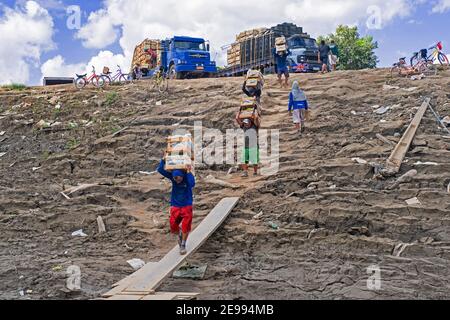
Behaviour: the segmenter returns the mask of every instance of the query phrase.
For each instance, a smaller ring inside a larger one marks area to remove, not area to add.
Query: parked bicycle
[[[101,76],[106,84],[110,85],[111,84],[116,82],[122,84],[123,84],[129,81],[128,80],[129,75],[122,72],[121,67],[117,64],[118,69],[116,73],[112,76],[111,77],[112,72],[109,71],[109,68],[104,67],[103,73]]]
[[[95,68],[96,67],[92,66],[92,74],[88,77],[87,78],[87,74],[80,75],[76,74],[77,78],[75,81],[75,84],[76,88],[81,89],[83,88],[90,83],[91,83],[96,87],[103,87],[105,83],[104,79],[99,75],[96,74]]]
[[[403,76],[410,76],[416,74],[429,74],[434,71],[433,61],[421,58],[412,66],[409,66],[406,61],[406,57],[399,58],[399,62],[393,64],[393,66],[390,71],[391,79],[394,75]]]
[[[447,57],[442,51],[443,47],[442,42],[438,42],[436,45],[428,49],[423,49],[418,52],[414,53],[412,58],[411,59],[411,66],[417,63],[419,60],[424,59],[432,61],[433,63],[436,61],[440,63],[442,65],[449,65],[449,61]],[[429,56],[428,53],[429,50],[433,50],[431,54]]]
[[[162,67],[160,67],[154,74],[152,78],[153,88],[154,89],[158,89],[159,92],[164,92],[168,91],[169,87],[169,75],[165,72],[164,71]]]

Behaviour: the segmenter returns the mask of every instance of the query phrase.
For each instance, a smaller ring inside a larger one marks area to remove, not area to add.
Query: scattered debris
[[[450,193],[450,181],[447,187],[447,192]]]
[[[62,270],[64,268],[60,265],[53,267],[52,270],[53,271],[57,272]]]
[[[134,249],[133,248],[129,246],[125,243],[124,245],[127,250],[129,251],[133,251]]]
[[[397,90],[401,88],[399,86],[383,85],[383,90],[387,91],[388,90]]]
[[[64,196],[67,200],[71,200],[72,199],[63,192],[60,192],[60,194]]]
[[[162,104],[162,101],[157,101],[156,104],[156,106],[162,106],[163,102]]]
[[[145,262],[143,260],[139,259],[132,259],[127,261],[127,263],[136,271],[145,266]]]
[[[58,103],[55,107],[56,110],[60,110],[61,109],[61,105],[59,104]]]
[[[6,132],[5,131],[1,131],[0,134],[0,136],[3,136]]]
[[[97,221],[99,232],[100,233],[105,233],[106,231],[105,225],[101,216],[99,216],[97,217]]]
[[[140,174],[147,175],[152,175],[156,173],[157,171],[148,172],[144,171],[139,171]]]
[[[376,134],[376,137],[383,142],[391,146],[392,146],[395,144],[380,134]]]
[[[409,88],[403,88],[404,91],[410,92],[414,91],[418,89],[418,87],[411,87]]]
[[[397,187],[401,184],[410,182],[412,179],[412,178],[418,174],[417,170],[411,170],[409,171],[397,179],[388,189],[391,190]]]
[[[0,154],[0,158],[7,154],[7,152],[1,152]]]
[[[112,137],[114,137],[118,135],[128,129],[129,129],[129,127],[125,127],[121,129],[113,134]]]
[[[407,247],[411,246],[414,244],[410,244],[400,243],[395,246],[393,251],[392,254],[393,255],[397,257],[400,257],[401,255]]]
[[[365,236],[370,237],[371,235],[371,234],[368,228],[363,226],[361,227],[353,227],[348,230],[348,232],[350,235],[359,236]]]
[[[49,128],[51,125],[52,124],[43,120],[40,120],[36,125],[37,127],[42,129],[47,128]]]
[[[237,172],[237,168],[235,167],[231,167],[228,171],[228,173],[226,174],[230,175]]]
[[[390,110],[390,107],[388,106],[384,107],[382,107],[374,111],[374,113],[376,113],[380,115],[384,114]]]
[[[205,182],[218,185],[224,187],[235,189],[237,189],[240,187],[238,186],[225,181],[220,180],[215,178],[211,175],[209,175],[204,179],[205,181]]]
[[[262,211],[257,214],[253,216],[254,221],[255,220],[258,220],[262,217],[263,213],[263,211]]]
[[[49,101],[49,103],[53,105],[56,104],[57,104],[58,100],[59,102],[59,97],[57,96],[53,96]]]
[[[370,108],[375,109],[379,109],[380,107],[380,105],[374,105]]]
[[[447,126],[450,126],[450,116],[447,116],[445,117],[440,121]],[[1,136],[1,132],[0,134]]]
[[[279,227],[276,223],[272,222],[271,222],[268,223],[269,227],[270,227],[275,230],[278,230],[279,228]]]
[[[411,80],[415,81],[416,80],[420,80],[425,78],[425,75],[423,74],[419,74],[421,75],[415,75],[411,76]]]
[[[19,291],[19,295],[22,296],[24,296],[25,295],[24,290],[20,290],[22,291]]]
[[[357,112],[353,110],[351,112],[352,115],[357,115]]]
[[[406,200],[406,202],[409,206],[416,205],[421,205],[421,203],[417,197],[416,197]]]
[[[416,166],[419,165],[430,165],[437,166],[440,164],[433,162],[423,162],[419,161],[413,164]]]
[[[173,274],[173,278],[189,279],[196,280],[200,280],[204,278],[207,269],[207,265],[198,266],[194,266],[187,264],[185,264],[185,265],[181,267],[176,271]]]
[[[81,229],[79,230],[78,230],[72,233],[72,236],[74,236],[87,237],[87,234],[84,233],[82,229]]]
[[[360,158],[352,158],[352,161],[356,162],[360,164],[366,164],[369,163],[365,160]]]
[[[32,170],[34,172],[42,168],[40,167],[33,167]]]

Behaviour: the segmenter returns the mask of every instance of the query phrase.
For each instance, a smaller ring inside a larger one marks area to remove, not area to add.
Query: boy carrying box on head
[[[170,224],[171,232],[178,235],[178,243],[180,247],[180,254],[187,254],[186,243],[192,227],[193,209],[193,193],[192,189],[195,187],[195,178],[192,172],[192,167],[190,153],[192,145],[189,135],[185,137],[169,137],[168,142],[168,149],[164,159],[162,159],[157,170],[160,174],[172,182],[170,218]]]

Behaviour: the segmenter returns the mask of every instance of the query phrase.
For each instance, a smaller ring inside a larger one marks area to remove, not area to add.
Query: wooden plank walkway
[[[161,260],[157,263],[151,262],[146,265],[134,273],[115,284],[117,286],[102,296],[106,297],[113,297],[119,294],[118,299],[123,299],[127,296],[140,295],[138,296],[149,295],[155,295],[156,290],[164,280],[171,276],[174,271],[181,266],[183,262],[197,250],[217,229],[225,220],[238,202],[240,198],[223,198],[200,224],[190,235],[187,244],[187,254],[182,256],[179,252],[179,246],[177,245]]]
[[[408,151],[415,136],[416,132],[427,109],[431,100],[430,98],[426,98],[422,105],[419,109],[414,118],[405,132],[403,136],[393,151],[386,163],[386,167],[390,172],[394,173],[398,173],[402,164],[406,154]]]

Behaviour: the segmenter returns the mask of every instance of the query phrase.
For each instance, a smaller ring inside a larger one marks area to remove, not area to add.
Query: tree
[[[325,40],[328,45],[333,40],[334,40],[339,49],[339,64],[338,69],[343,70],[355,70],[369,68],[375,68],[379,59],[376,57],[374,50],[378,48],[378,43],[370,36],[360,37],[357,27],[352,27],[341,25],[337,27],[337,28],[334,34],[330,34],[327,36],[321,36],[316,40],[320,43],[321,40]]]

